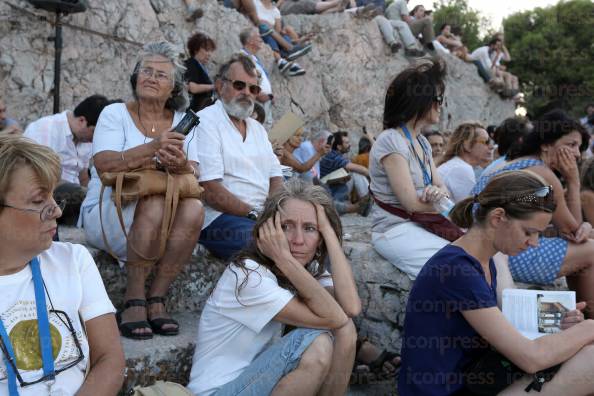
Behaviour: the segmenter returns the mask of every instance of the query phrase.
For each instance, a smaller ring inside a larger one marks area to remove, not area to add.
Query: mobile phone
[[[200,121],[198,115],[191,109],[187,109],[186,113],[180,122],[174,127],[174,131],[182,134],[187,135],[192,129],[198,125]]]

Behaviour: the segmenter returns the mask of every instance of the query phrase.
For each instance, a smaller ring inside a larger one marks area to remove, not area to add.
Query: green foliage
[[[593,42],[594,22],[594,4],[588,0],[560,1],[557,5],[514,14],[504,20],[505,42],[513,60],[509,64],[510,71],[519,77],[527,96],[528,107],[530,114],[537,115],[551,108],[560,107],[571,112],[575,115],[581,115],[585,104],[594,100],[594,46]]]
[[[480,32],[487,30],[488,21],[485,17],[481,16],[480,12],[469,7],[467,0],[441,0],[433,2],[435,11],[433,12],[434,28],[437,35],[442,24],[447,23],[451,25],[454,30],[459,29],[462,34],[462,40],[467,47],[471,51],[483,45],[484,39],[480,36]]]

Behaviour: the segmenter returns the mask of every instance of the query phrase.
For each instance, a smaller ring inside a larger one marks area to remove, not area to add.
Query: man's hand
[[[584,316],[582,312],[586,307],[586,302],[580,302],[576,304],[576,309],[568,312],[563,315],[561,322],[561,329],[564,330],[569,328],[576,324],[581,322],[584,320]]]

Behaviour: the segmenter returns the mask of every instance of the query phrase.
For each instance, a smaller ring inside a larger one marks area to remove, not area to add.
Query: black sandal
[[[395,353],[383,350],[375,360],[369,363],[365,363],[356,359],[350,382],[351,385],[366,385],[376,383],[379,381],[384,381],[397,376],[400,366],[400,362],[394,364],[393,359],[399,357],[399,355]],[[358,355],[361,346],[366,342],[370,342],[367,337],[357,338],[356,349]],[[384,372],[384,367],[385,363],[389,363],[393,365],[395,370],[393,374],[388,374]]]
[[[148,322],[153,331],[153,333],[165,336],[174,336],[179,334],[179,323],[175,320],[171,318],[157,318],[155,319],[149,319]],[[165,298],[160,296],[154,296],[147,299],[147,304],[165,304]],[[170,325],[171,324],[177,326],[177,328],[162,328],[166,325]]]
[[[119,330],[122,336],[132,339],[137,340],[144,340],[151,339],[154,335],[151,333],[137,333],[133,330],[144,329],[148,329],[152,327],[146,320],[131,322],[122,323],[122,319],[121,316],[122,312],[131,307],[139,306],[146,307],[147,303],[145,299],[130,299],[124,303],[124,310],[116,312],[116,318]]]

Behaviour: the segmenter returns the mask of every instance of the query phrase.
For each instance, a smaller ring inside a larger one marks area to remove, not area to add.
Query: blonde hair
[[[473,141],[472,145],[475,145],[474,140],[478,137],[477,129],[486,129],[480,122],[470,121],[469,122],[465,122],[459,125],[448,139],[445,153],[442,156],[438,164],[438,166],[463,153],[464,149],[464,143],[469,140]]]
[[[22,166],[29,166],[36,175],[41,187],[51,192],[60,179],[61,175],[61,164],[59,156],[47,146],[40,145],[29,139],[21,136],[0,136],[0,203],[4,203],[5,197],[10,188],[13,174]]]

